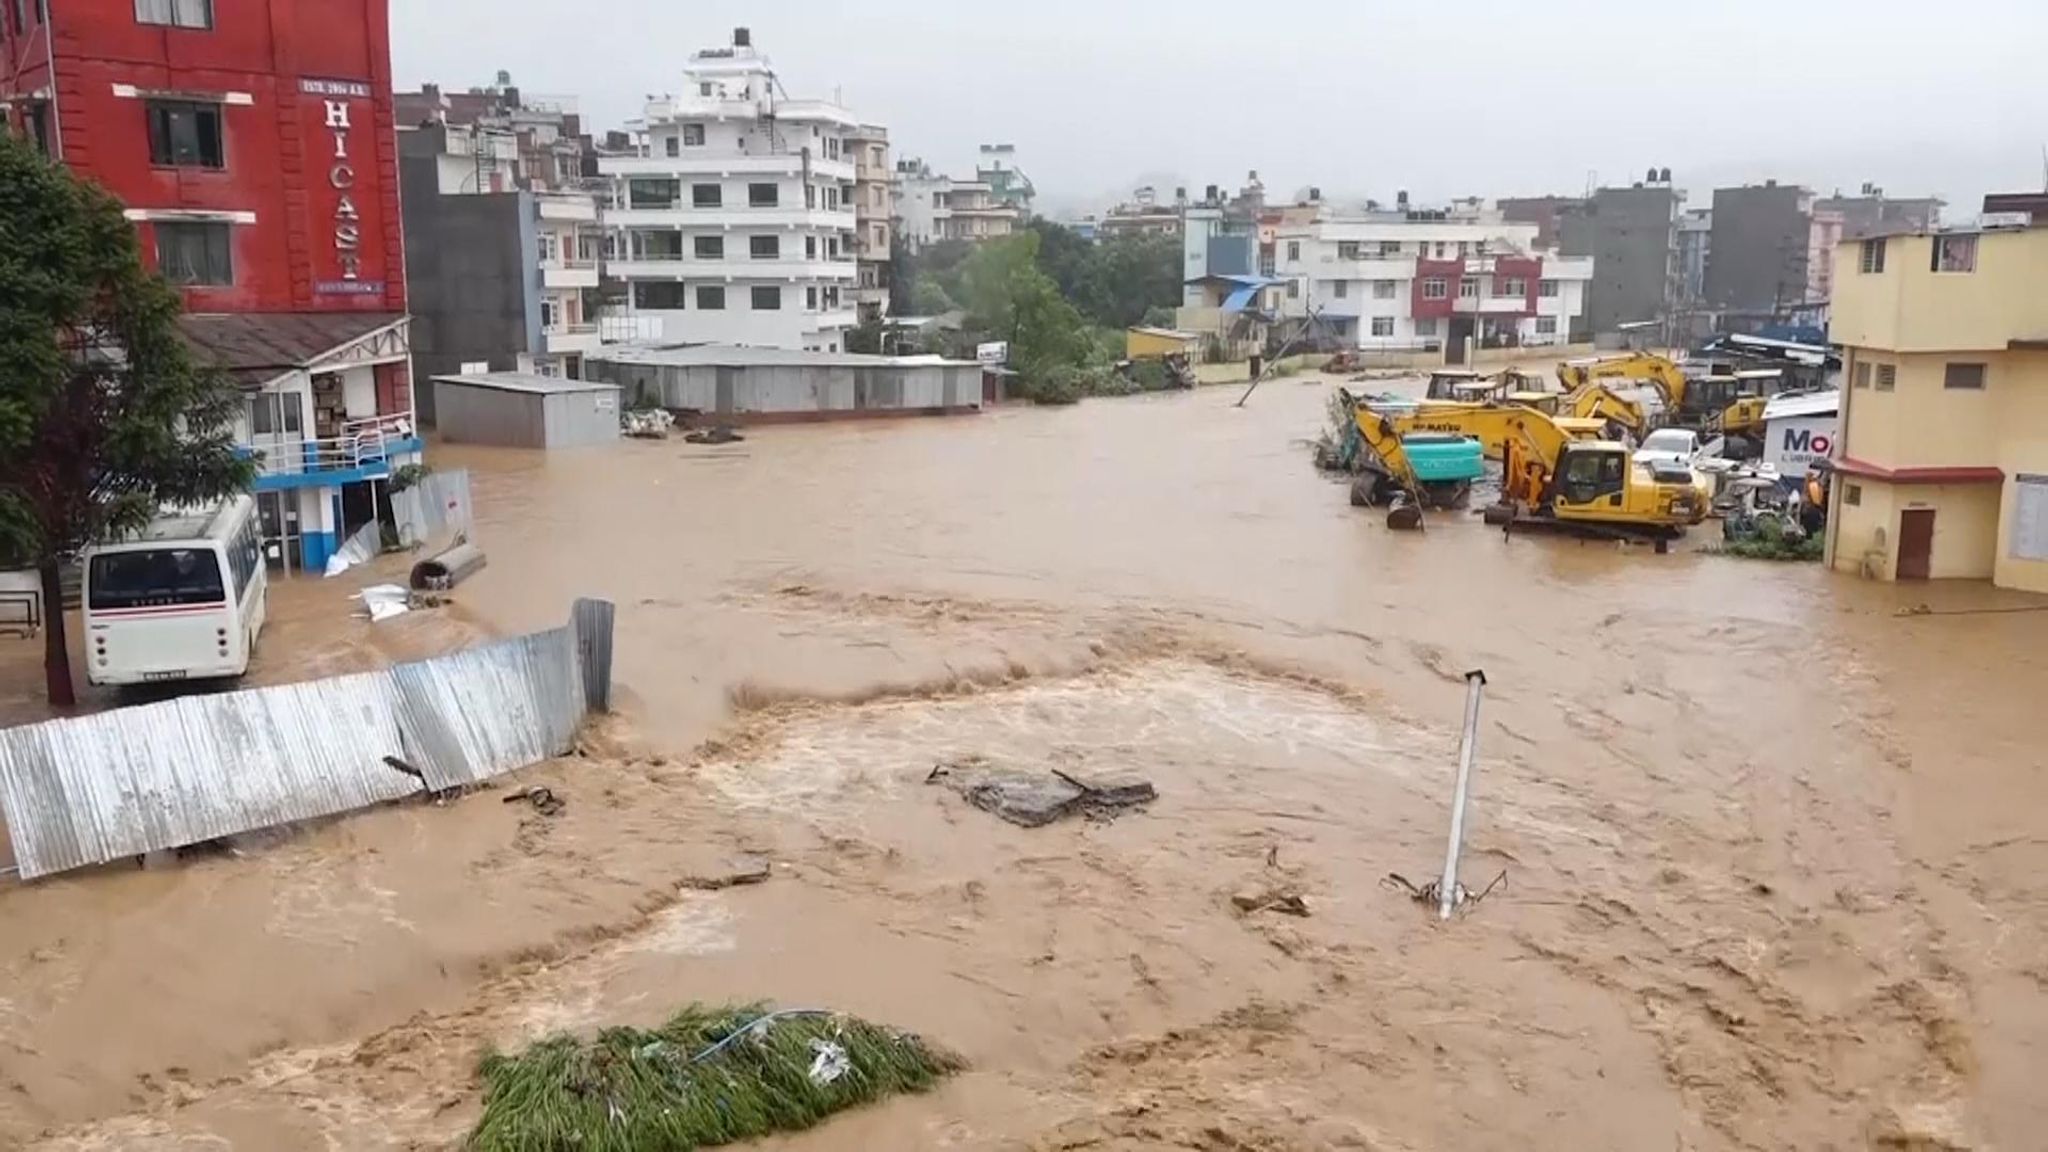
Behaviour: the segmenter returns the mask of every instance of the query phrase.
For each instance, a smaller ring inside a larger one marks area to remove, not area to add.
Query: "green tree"
[[[963,280],[969,325],[978,331],[1010,344],[1010,362],[1029,386],[1034,382],[1049,379],[1054,368],[1083,366],[1094,348],[1081,314],[1061,295],[1054,281],[1037,267],[1039,236],[1028,231],[983,244],[965,264]]]
[[[114,198],[0,131],[0,554],[38,568],[49,613],[45,657],[48,698],[57,707],[75,704],[61,603],[60,562],[85,546],[141,528],[162,505],[199,503],[247,488],[253,466],[235,454],[229,431],[239,394],[215,373],[196,369],[177,330],[178,294],[142,264],[135,233]]]
[[[917,283],[911,293],[909,314],[928,317],[956,310],[960,306],[939,284],[929,280],[924,280]]]

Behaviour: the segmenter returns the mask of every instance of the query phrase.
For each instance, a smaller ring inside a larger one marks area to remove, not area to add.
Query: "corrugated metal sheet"
[[[24,879],[265,827],[325,816],[401,797],[418,789],[417,782],[385,765],[382,756],[403,754],[386,674],[372,673],[243,692],[185,698],[0,731],[0,798]]]
[[[568,751],[584,712],[583,688],[574,636],[569,628],[561,628],[390,669],[394,706],[410,763],[421,770],[429,786],[437,790],[471,784]]]
[[[601,645],[579,643],[580,627],[573,625],[377,672],[222,694],[196,696],[0,731],[0,805],[24,879],[364,807],[417,792],[421,783],[383,762],[388,755],[417,767],[433,790],[469,784],[567,752],[586,709],[585,666],[609,688],[609,628]],[[578,601],[578,620],[611,615],[608,602]]]
[[[615,606],[609,601],[585,598],[576,600],[572,606],[571,627],[576,636],[586,711],[604,713],[611,711],[611,695]]]
[[[392,505],[401,540],[407,543],[426,543],[460,531],[467,532],[472,528],[473,505],[470,490],[470,478],[466,469],[428,473],[412,486],[391,496]]]

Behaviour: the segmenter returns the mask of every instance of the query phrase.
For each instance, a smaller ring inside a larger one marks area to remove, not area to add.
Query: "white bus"
[[[244,494],[200,510],[167,510],[135,537],[90,548],[84,553],[82,598],[89,681],[95,685],[124,685],[177,680],[241,676],[245,673],[266,616],[267,579],[255,502]]]

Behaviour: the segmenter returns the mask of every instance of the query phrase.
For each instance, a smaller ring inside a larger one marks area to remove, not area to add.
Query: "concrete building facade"
[[[62,0],[7,5],[0,23],[0,116],[51,156],[116,196],[136,228],[142,257],[179,288],[186,311],[180,325],[196,356],[228,374],[246,392],[235,439],[257,464],[256,497],[267,560],[282,567],[320,567],[342,537],[378,516],[378,491],[395,468],[418,460],[394,129],[388,15],[385,0]]]
[[[887,129],[880,126],[861,124],[848,139],[854,154],[856,177],[854,192],[856,227],[854,245],[858,280],[852,296],[861,322],[875,322],[887,316],[892,278],[892,252],[895,224],[895,174],[890,155]]]
[[[1566,246],[1564,252],[1592,259],[1594,272],[1586,303],[1586,325],[1595,335],[1619,331],[1623,325],[1663,321],[1669,316],[1678,290],[1678,230],[1683,197],[1665,180],[1619,188],[1600,188],[1579,210],[1590,237]]]
[[[1969,578],[2036,592],[2048,592],[2048,226],[2048,195],[1990,199],[2033,203],[2028,213],[2039,225],[1977,232],[1914,232],[1846,241],[1836,251],[1831,336],[1842,344],[1845,380],[1825,560],[1836,569],[1886,580]]]
[[[1028,197],[1023,201],[999,193],[996,185],[985,179],[958,179],[936,172],[922,160],[905,160],[896,166],[895,217],[905,246],[914,252],[931,244],[950,241],[978,242],[1011,235],[1022,229],[1029,218]]]
[[[835,102],[789,99],[768,58],[755,49],[748,29],[736,29],[730,46],[701,50],[690,58],[681,95],[652,100],[633,129],[630,153],[599,155],[597,167],[609,184],[605,216],[609,274],[624,284],[623,314],[652,339],[838,351],[856,318],[854,295],[857,279],[857,117]]]
[[[1725,313],[1744,314],[1767,321],[1787,307],[1803,303],[1807,298],[1812,234],[1813,195],[1806,188],[1769,182],[1761,185],[1717,189],[1713,196],[1710,248],[1704,280],[1706,304]]]
[[[1583,257],[1565,257],[1536,248],[1537,225],[1506,221],[1498,211],[1470,205],[1453,211],[1320,213],[1308,224],[1281,228],[1276,237],[1276,275],[1284,281],[1281,315],[1303,320],[1316,311],[1324,328],[1345,344],[1368,350],[1420,350],[1455,347],[1470,339],[1481,346],[1562,344],[1568,342],[1584,311],[1595,263]]]

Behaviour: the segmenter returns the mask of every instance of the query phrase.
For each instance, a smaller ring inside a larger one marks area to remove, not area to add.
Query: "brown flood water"
[[[1268,383],[1243,411],[1229,389],[938,421],[768,430],[723,448],[650,443],[555,457],[442,448],[437,465],[472,467],[491,567],[461,591],[462,608],[380,626],[341,622],[340,592],[315,584],[286,589],[264,676],[314,674],[559,621],[576,594],[618,602],[624,716],[593,731],[582,754],[529,772],[570,799],[553,821],[481,793],[446,807],[388,807],[160,873],[107,870],[0,890],[0,1147],[55,1149],[364,1149],[452,1147],[477,1115],[476,1055],[557,1029],[655,1021],[684,1000],[729,998],[836,1007],[920,1031],[964,1053],[972,1069],[935,1093],[840,1118],[782,1148],[1926,1149],[2039,1147],[2048,1101],[2036,1088],[2048,1034],[2048,792],[2031,714],[2048,686],[2048,614],[2026,611],[1902,618],[1897,610],[2033,607],[1979,587],[1883,588],[1782,566],[1499,534],[1443,515],[1422,535],[1392,535],[1305,464],[1328,386],[1315,380]],[[1161,800],[1112,824],[1013,829],[923,782],[935,761],[965,755],[1149,776]],[[1465,668],[1489,673],[1466,874],[1508,885],[1447,927],[1380,883],[1390,870],[1422,879],[1440,865]],[[775,862],[768,884],[704,893],[679,884],[742,852]],[[1276,882],[1302,891],[1310,918],[1237,914],[1230,895]]]

